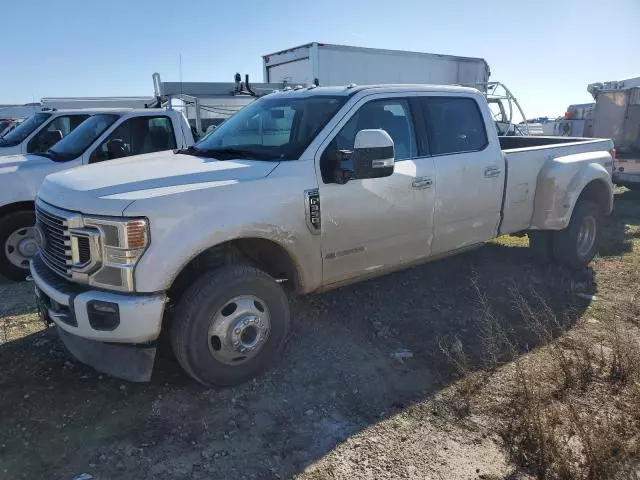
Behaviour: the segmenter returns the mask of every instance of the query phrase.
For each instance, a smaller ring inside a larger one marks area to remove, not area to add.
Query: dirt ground
[[[166,349],[160,353],[152,381],[147,384],[128,383],[104,376],[75,361],[65,352],[53,329],[45,330],[35,317],[31,283],[0,285],[0,479],[71,479],[84,472],[97,479],[197,478],[252,479],[292,478],[313,479],[466,479],[531,478],[510,462],[504,444],[484,418],[460,421],[436,407],[434,399],[460,378],[446,353],[464,349],[471,367],[482,364],[475,282],[516,332],[520,351],[525,352],[536,344],[513,309],[506,291],[518,290],[525,298],[535,290],[558,317],[572,324],[579,321],[589,307],[589,295],[601,293],[601,270],[609,268],[612,259],[630,257],[640,238],[640,194],[623,191],[616,195],[616,214],[608,223],[604,255],[581,273],[533,263],[524,239],[503,240],[468,253],[314,297],[294,300],[294,328],[280,364],[258,380],[235,388],[207,389],[188,379]],[[395,358],[406,349],[411,358]]]

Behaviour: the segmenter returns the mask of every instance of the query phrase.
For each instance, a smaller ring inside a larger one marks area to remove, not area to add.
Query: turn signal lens
[[[145,220],[135,220],[126,223],[125,232],[126,230],[126,249],[144,249],[147,245],[147,225]]]

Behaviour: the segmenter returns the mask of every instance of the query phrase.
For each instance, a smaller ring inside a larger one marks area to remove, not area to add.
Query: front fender
[[[301,291],[315,290],[321,282],[321,277],[316,277],[315,272],[321,272],[321,263],[317,265],[312,265],[314,257],[320,262],[322,257],[313,254],[315,250],[319,250],[319,245],[310,245],[309,240],[315,240],[306,235],[302,236],[276,225],[264,224],[255,224],[241,228],[215,232],[210,236],[203,236],[199,238],[185,236],[183,230],[179,237],[163,240],[162,245],[154,244],[153,239],[150,248],[145,254],[136,268],[136,290],[141,292],[162,291],[169,289],[180,272],[193,260],[207,250],[229,242],[245,239],[254,239],[267,240],[277,245],[288,254],[296,268],[297,275]],[[168,250],[167,245],[175,247]]]
[[[597,191],[601,192],[598,198],[606,214],[611,213],[613,206],[613,186],[610,174],[602,164],[612,161],[609,153],[603,151],[582,153],[555,158],[545,164],[538,175],[531,226],[532,229],[549,230],[561,230],[568,226],[574,208],[579,198],[587,186],[595,182]]]

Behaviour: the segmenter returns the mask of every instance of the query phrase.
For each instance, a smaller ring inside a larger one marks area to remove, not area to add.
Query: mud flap
[[[112,343],[106,343],[87,339],[73,335],[58,327],[58,333],[67,350],[79,361],[103,373],[132,382],[148,382],[151,378],[156,352],[156,346],[119,345]]]

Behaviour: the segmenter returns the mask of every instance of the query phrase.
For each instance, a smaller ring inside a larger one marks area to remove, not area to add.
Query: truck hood
[[[20,144],[15,146],[0,146],[0,157],[19,154],[21,152],[21,148]]]
[[[182,154],[175,154],[169,151],[125,158],[68,170],[47,176],[38,194],[42,200],[60,208],[87,213],[118,216],[123,215],[124,210],[135,201],[162,196],[175,196],[188,191],[207,189],[266,177],[279,163],[248,160],[227,160],[223,161]]]
[[[0,174],[12,173],[24,169],[36,168],[43,165],[48,165],[52,163],[48,158],[35,155],[7,155],[5,156],[0,156]]]

